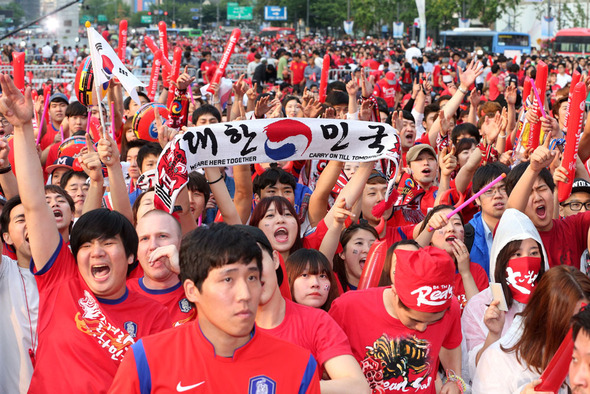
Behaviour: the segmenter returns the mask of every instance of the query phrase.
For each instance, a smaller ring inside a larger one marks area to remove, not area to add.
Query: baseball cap
[[[573,183],[572,186],[572,193],[581,192],[585,192],[590,194],[590,182],[587,181],[581,178],[576,178]]]
[[[70,104],[69,103],[68,97],[64,94],[59,92],[57,92],[50,96],[49,102],[58,101],[60,100],[66,103],[66,104]]]
[[[394,280],[396,293],[405,306],[413,310],[430,313],[437,313],[448,309],[454,296],[453,291],[455,268],[452,259],[446,251],[429,246],[415,251],[398,249],[394,251],[397,261]]]
[[[417,45],[416,40],[411,40],[410,43],[410,45],[416,45],[416,43]]]
[[[393,85],[395,84],[395,73],[392,71],[390,71],[386,73],[385,78],[388,83],[388,84]]]
[[[54,161],[52,165],[47,166],[45,170],[47,174],[51,174],[55,169],[61,168],[65,168],[70,170],[74,170],[74,158],[69,156],[61,156]]]
[[[406,161],[408,164],[416,159],[422,151],[427,150],[436,160],[437,156],[436,153],[433,147],[427,144],[419,144],[411,147],[408,151],[406,157]]]

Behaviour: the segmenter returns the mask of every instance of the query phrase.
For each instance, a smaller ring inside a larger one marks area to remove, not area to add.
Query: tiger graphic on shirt
[[[124,354],[131,345],[135,343],[131,335],[124,330],[117,327],[107,320],[99,305],[90,292],[86,290],[84,292],[85,297],[79,299],[78,303],[83,312],[77,312],[75,316],[76,327],[82,332],[95,338],[97,342],[110,356],[114,361],[122,361]]]
[[[369,384],[374,393],[384,393],[388,391],[396,391],[411,392],[412,388],[417,391],[430,387],[433,378],[429,375],[431,368],[429,357],[430,344],[427,340],[419,339],[413,335],[399,337],[392,339],[387,334],[383,334],[372,345],[367,347],[366,355],[361,364],[362,369]]]

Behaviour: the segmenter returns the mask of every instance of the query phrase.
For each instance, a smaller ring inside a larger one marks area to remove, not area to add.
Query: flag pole
[[[102,128],[102,133],[101,137],[106,139],[106,133],[105,124],[103,116],[100,95],[100,87],[98,83],[98,80],[96,75],[97,71],[95,64],[99,64],[94,57],[92,49],[90,52],[91,60],[93,71],[94,90],[96,95],[97,101],[97,105],[99,109],[99,116]],[[87,35],[89,43],[89,47],[93,48],[94,44],[90,28],[91,30],[91,25],[89,21],[86,21],[85,26],[87,29]]]

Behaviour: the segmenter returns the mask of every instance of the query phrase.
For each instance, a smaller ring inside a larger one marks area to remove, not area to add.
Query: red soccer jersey
[[[441,347],[452,349],[460,346],[462,337],[461,332],[459,304],[454,300],[442,319],[436,323],[430,324],[424,332],[409,329],[398,320],[390,315],[385,308],[383,299],[386,288],[381,287],[345,293],[334,301],[329,313],[340,325],[349,338],[353,353],[360,365],[374,393],[389,392],[435,393],[435,382],[439,361],[439,354]]]
[[[170,326],[170,316],[163,306],[134,292],[126,291],[124,296],[116,300],[102,299],[94,296],[79,273],[74,257],[66,244],[62,242],[50,260],[41,271],[35,272],[40,300],[38,330],[39,344],[36,356],[36,363],[30,387],[29,393],[65,393],[69,392],[104,393],[111,384],[119,365],[130,345],[143,336],[159,332]]]
[[[196,319],[196,310],[188,300],[185,295],[184,290],[180,282],[176,285],[168,289],[158,290],[148,289],[143,282],[143,278],[132,278],[127,280],[127,285],[129,289],[155,301],[166,307],[171,317],[172,327],[175,327]]]
[[[188,391],[192,389],[191,393],[244,393],[253,394],[260,393],[271,394],[320,393],[319,382],[316,372],[317,365],[309,351],[256,330],[248,343],[235,350],[233,357],[216,356],[213,346],[200,330],[199,325],[196,321],[141,340],[133,346],[119,369],[109,393],[141,393],[148,392],[167,393]]]
[[[590,225],[590,212],[584,212],[561,219],[553,219],[553,226],[551,230],[547,231],[539,231],[541,238],[546,250],[550,267],[561,265],[568,265],[580,269],[580,260],[583,253],[587,246],[587,236]]]
[[[471,262],[470,265],[470,270],[475,282],[477,287],[480,292],[484,290],[489,287],[489,279],[487,274],[485,270],[481,265]],[[457,272],[455,276],[455,282],[453,290],[453,293],[457,299],[462,312],[467,302],[463,281],[460,273]]]
[[[292,74],[292,85],[296,85],[300,83],[304,80],[304,71],[307,65],[307,63],[302,61],[298,62],[292,61],[290,66],[290,70]]]
[[[397,81],[393,86],[389,84],[386,79],[382,79],[376,83],[373,93],[374,96],[383,98],[386,102],[389,108],[393,108],[395,104],[396,91],[400,89]]]
[[[275,337],[300,346],[310,351],[321,367],[328,359],[343,355],[352,355],[352,353],[348,339],[338,324],[324,311],[320,309],[301,305],[286,299],[286,307],[284,319],[278,326],[272,329],[264,329],[257,327],[261,332],[265,332]]]
[[[213,77],[217,68],[217,63],[213,60],[209,62],[205,61],[201,64],[201,69],[204,79],[206,76],[206,82],[209,83]]]

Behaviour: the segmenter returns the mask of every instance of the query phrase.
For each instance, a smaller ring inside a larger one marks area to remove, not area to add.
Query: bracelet
[[[464,394],[468,389],[468,387],[464,380],[459,376],[455,374],[456,373],[452,370],[448,370],[446,371],[447,377],[447,382],[455,382],[457,385],[459,389],[461,394]]]
[[[461,84],[458,88],[458,89],[461,93],[466,94],[468,93],[468,90],[464,88],[461,87]]]
[[[12,170],[12,166],[9,164],[7,167],[3,168],[0,169],[0,174],[5,174],[11,171]]]
[[[216,180],[212,182],[208,182],[210,181],[206,182],[210,185],[214,184],[222,180],[223,178],[224,180],[224,175],[225,174],[221,173],[219,178]]]
[[[502,134],[500,133],[498,137],[502,139],[505,139],[507,135],[506,134]]]

